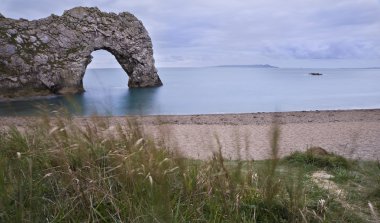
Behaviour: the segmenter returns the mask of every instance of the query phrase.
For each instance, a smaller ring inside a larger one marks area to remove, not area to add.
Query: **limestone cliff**
[[[128,87],[149,87],[162,85],[154,64],[152,44],[151,40],[141,21],[131,14],[126,12],[118,14],[102,12],[96,8],[77,7],[67,11],[61,16],[52,15],[43,19],[30,21],[23,19],[17,20],[6,18],[0,14],[0,96],[42,95],[53,93],[58,94],[75,93],[83,91],[82,80],[87,66],[91,61],[93,51],[103,49],[114,55],[116,59],[129,76]]]

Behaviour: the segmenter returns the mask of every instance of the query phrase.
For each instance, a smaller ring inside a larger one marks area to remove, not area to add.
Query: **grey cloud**
[[[359,58],[364,59],[376,59],[380,57],[380,48],[376,45],[369,42],[357,42],[345,41],[341,42],[333,41],[332,42],[312,43],[300,43],[296,45],[290,43],[282,45],[274,45],[262,47],[260,50],[262,53],[270,57],[283,58],[310,59],[355,59]]]
[[[178,0],[144,0],[136,1],[114,0],[70,0],[62,1],[40,0],[2,0],[0,7],[0,12],[6,16],[17,18],[22,17],[32,19],[48,16],[52,13],[62,14],[63,10],[79,5],[90,6],[97,6],[102,10],[115,12],[130,11],[143,21],[152,37],[158,66],[194,66],[211,65],[227,63],[275,63],[284,64],[287,60],[296,66],[298,60],[347,60],[351,65],[353,60],[362,61],[367,59],[369,63],[380,62],[380,1],[370,0],[346,0],[342,1],[320,0],[254,0],[194,0],[190,1]]]

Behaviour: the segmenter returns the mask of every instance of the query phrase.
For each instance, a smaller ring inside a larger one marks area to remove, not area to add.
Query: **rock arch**
[[[55,93],[60,94],[75,93],[83,91],[83,77],[87,66],[92,60],[91,53],[97,50],[106,50],[112,54],[129,76],[128,87],[150,87],[162,85],[154,64],[152,43],[148,33],[141,22],[132,14],[125,12],[119,14],[102,12],[96,8],[77,7],[64,12],[62,16],[52,15],[43,19],[30,21],[22,19],[18,20],[4,18],[0,16],[0,96],[38,95]]]

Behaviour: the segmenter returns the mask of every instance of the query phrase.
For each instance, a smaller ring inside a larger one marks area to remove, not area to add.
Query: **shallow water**
[[[122,69],[88,69],[85,75],[84,80],[85,93],[68,97],[59,96],[55,97],[6,102],[0,102],[0,115],[26,115],[37,114],[42,110],[46,112],[54,112],[62,107],[77,115],[89,115],[96,114],[100,115],[151,114],[201,114],[224,113],[238,113],[284,111],[322,110],[380,108],[380,69],[264,69],[241,67],[208,67],[204,68],[159,68],[159,74],[164,84],[162,87],[141,89],[127,89],[128,78]],[[321,72],[323,76],[310,76],[309,72]]]

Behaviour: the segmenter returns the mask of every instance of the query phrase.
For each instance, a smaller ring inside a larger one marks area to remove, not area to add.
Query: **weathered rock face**
[[[112,13],[105,13],[96,8],[90,8],[78,7],[64,12],[62,16],[52,15],[43,19],[30,21],[22,19],[18,20],[5,18],[0,13],[0,96],[40,95],[54,93],[59,94],[83,92],[82,80],[87,66],[91,61],[93,51],[102,49],[112,53],[129,76],[128,87],[149,87],[162,85],[154,64],[152,44],[151,40],[141,21],[131,14],[126,12],[118,14]]]

